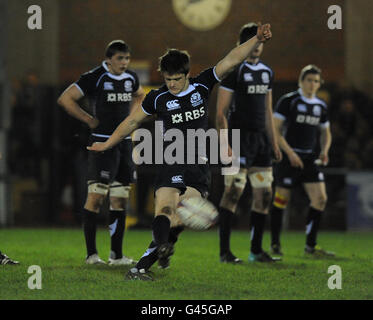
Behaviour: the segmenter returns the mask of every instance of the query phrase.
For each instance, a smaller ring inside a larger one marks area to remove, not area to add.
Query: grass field
[[[328,259],[317,259],[305,257],[303,253],[304,233],[292,232],[284,233],[282,242],[285,255],[283,261],[274,264],[248,263],[247,258],[249,250],[249,236],[247,232],[239,231],[233,232],[231,242],[234,253],[245,261],[242,265],[221,264],[218,259],[218,238],[217,231],[199,232],[187,231],[182,234],[171,262],[171,269],[159,270],[155,264],[152,269],[155,273],[156,282],[124,281],[124,275],[130,267],[89,266],[84,263],[85,250],[83,234],[80,229],[0,229],[0,248],[11,257],[21,262],[21,266],[0,266],[0,300],[11,299],[116,299],[126,300],[159,299],[216,300],[283,299],[373,299],[373,233],[344,233],[320,232],[319,243],[324,247],[337,253],[337,257]],[[125,239],[125,254],[138,260],[151,240],[151,231],[128,230]],[[28,268],[32,265],[40,265],[42,272],[42,290],[28,290]],[[342,289],[330,290],[327,285],[330,275],[327,268],[332,265],[339,265],[342,270]],[[101,258],[107,259],[109,252],[109,232],[101,228],[97,235],[97,245]],[[263,243],[268,247],[269,237],[267,232]]]

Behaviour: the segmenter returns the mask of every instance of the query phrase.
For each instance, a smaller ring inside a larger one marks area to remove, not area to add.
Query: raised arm
[[[265,42],[270,39],[272,35],[269,24],[262,25],[258,22],[258,28],[257,35],[238,46],[233,49],[220,61],[217,63],[215,71],[217,76],[222,80],[228,73],[232,71],[234,67],[238,65],[242,62],[249,56],[250,52],[256,48],[260,43]]]
[[[81,121],[85,123],[92,129],[98,126],[99,122],[97,118],[94,117],[82,109],[77,102],[79,100],[83,97],[83,95],[74,84],[71,84],[60,96],[56,102],[65,109],[68,114]]]
[[[138,128],[141,123],[148,115],[142,110],[141,106],[137,106],[137,107],[133,109],[129,116],[120,123],[108,140],[102,143],[97,142],[91,145],[93,146],[88,146],[87,149],[92,151],[101,152],[109,149],[113,147],[126,137],[131,134],[134,130]]]

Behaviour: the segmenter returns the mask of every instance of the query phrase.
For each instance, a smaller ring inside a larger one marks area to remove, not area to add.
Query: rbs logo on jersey
[[[307,115],[303,115],[301,114],[297,116],[296,121],[298,123],[306,123],[310,125],[314,125],[314,126],[319,124],[320,119],[319,117],[315,117]]]
[[[132,94],[130,93],[108,93],[107,96],[107,102],[127,102],[132,100]]]
[[[268,85],[249,85],[247,91],[248,94],[266,94],[268,90]]]
[[[179,113],[171,115],[173,125],[174,124],[176,124],[186,122],[193,120],[195,120],[203,116],[205,113],[204,107],[201,107],[201,108],[193,110],[194,111],[187,111],[183,113]]]

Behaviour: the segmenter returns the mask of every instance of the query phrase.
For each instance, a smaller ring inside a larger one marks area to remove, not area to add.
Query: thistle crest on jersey
[[[263,83],[269,83],[270,79],[268,72],[263,72],[262,75],[262,79]]]
[[[191,100],[190,100],[193,107],[195,107],[203,103],[203,101],[199,92],[198,92],[191,94]]]
[[[128,80],[124,82],[124,87],[126,91],[132,91],[132,82]]]

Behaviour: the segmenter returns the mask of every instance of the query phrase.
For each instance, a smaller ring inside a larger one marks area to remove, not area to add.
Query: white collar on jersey
[[[168,92],[174,96],[178,97],[182,97],[188,94],[194,90],[195,90],[195,87],[191,84],[189,84],[189,87],[185,90],[175,95],[176,94],[172,94],[169,90]]]
[[[263,70],[263,69],[269,71],[271,74],[272,72],[272,70],[268,67],[265,65],[259,60],[256,64],[252,63],[253,62],[244,61],[244,65],[245,65],[249,68],[254,71]]]
[[[118,80],[122,80],[129,77],[132,78],[133,78],[129,73],[123,72],[123,73],[119,75],[115,75],[110,72],[107,65],[106,61],[104,61],[103,60],[102,65],[107,72],[108,76],[113,79]]]
[[[320,100],[315,96],[317,95],[313,95],[312,98],[307,98],[304,94],[302,89],[300,88],[299,87],[298,91],[301,96],[302,99],[306,102],[312,104],[316,103],[320,103]]]
[[[251,66],[256,66],[262,62],[258,59],[259,60],[255,63],[250,61],[245,60],[245,62],[244,60],[245,64],[247,64]]]

